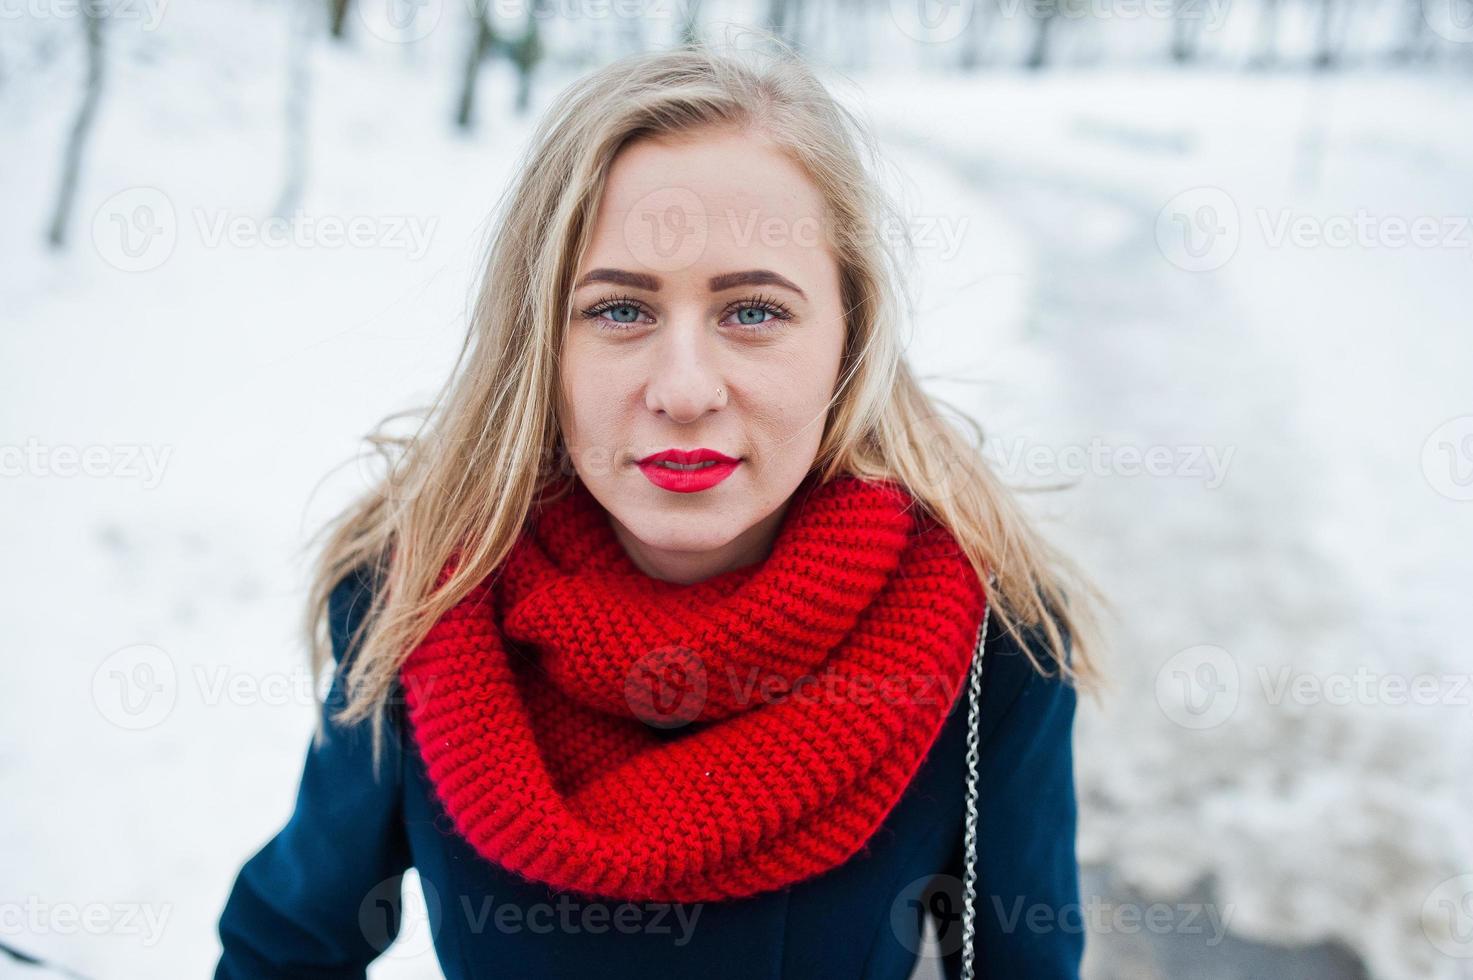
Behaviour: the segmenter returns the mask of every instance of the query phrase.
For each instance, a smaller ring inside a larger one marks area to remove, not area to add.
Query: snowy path
[[[1108,703],[1080,712],[1081,857],[1114,873],[1114,885],[1151,900],[1208,902],[1239,937],[1295,944],[1339,939],[1367,960],[1376,976],[1453,976],[1460,963],[1433,948],[1417,919],[1438,888],[1473,859],[1451,818],[1466,790],[1466,761],[1445,748],[1454,724],[1468,724],[1452,697],[1437,705],[1300,703],[1282,697],[1282,678],[1306,676],[1323,690],[1357,670],[1400,679],[1458,667],[1456,619],[1408,615],[1425,592],[1372,590],[1348,555],[1356,538],[1406,547],[1340,512],[1353,468],[1368,457],[1407,468],[1384,474],[1354,518],[1389,518],[1410,499],[1466,526],[1469,515],[1431,494],[1415,461],[1424,436],[1458,410],[1456,386],[1437,387],[1447,406],[1382,422],[1381,440],[1352,453],[1334,439],[1355,420],[1334,415],[1335,401],[1374,398],[1353,388],[1370,350],[1345,357],[1323,324],[1283,322],[1273,301],[1321,285],[1308,276],[1264,290],[1264,275],[1303,276],[1320,256],[1257,252],[1245,226],[1240,253],[1220,276],[1184,272],[1157,243],[1157,215],[1175,192],[1190,186],[1149,172],[1177,141],[1198,139],[1190,114],[1158,129],[1156,147],[1129,133],[1141,166],[1103,174],[1080,168],[1089,134],[1109,133],[1109,97],[1065,103],[978,80],[971,91],[933,91],[922,112],[910,101],[876,111],[888,138],[927,159],[984,198],[974,209],[1024,233],[1007,268],[1028,280],[1026,336],[1051,362],[1039,385],[1007,384],[1027,404],[982,417],[1006,448],[1017,444],[1007,416],[1023,415],[1048,432],[1026,439],[1034,446],[1164,449],[1174,468],[1164,476],[1140,475],[1123,461],[1084,473],[1080,485],[1047,507],[1119,607]],[[1466,253],[1420,255],[1412,269],[1467,307]],[[1462,550],[1448,543],[1420,556],[1423,578],[1455,582],[1466,566]],[[1346,976],[1346,956],[1322,946],[1292,961],[1298,976]],[[1324,307],[1344,312],[1393,279],[1383,266],[1368,268],[1362,288],[1340,281],[1341,299]],[[1198,697],[1227,685],[1195,715],[1170,685],[1184,672]],[[965,206],[943,178],[925,177],[929,205]],[[1407,387],[1448,377],[1434,364],[1401,370]],[[1457,324],[1431,317],[1408,332],[1455,338]],[[1201,977],[1215,954],[1197,937],[1175,944],[1198,949],[1192,973]],[[1158,106],[1144,87],[1124,85],[1139,116]],[[1332,320],[1335,332],[1372,334],[1379,324]],[[1228,944],[1240,961],[1275,962],[1264,951]],[[1132,943],[1118,932],[1096,946],[1121,955]],[[1213,118],[1212,91],[1196,92],[1202,117]],[[1008,468],[1014,482],[1037,483],[1042,473]],[[1260,191],[1230,181],[1240,205]],[[939,319],[925,329],[953,338],[955,330]],[[1117,964],[1095,961],[1095,976],[1112,976]],[[1038,137],[1051,127],[1065,135],[1055,146]],[[1256,148],[1271,157],[1287,148],[1269,143]],[[987,122],[1000,113],[1022,128]]]

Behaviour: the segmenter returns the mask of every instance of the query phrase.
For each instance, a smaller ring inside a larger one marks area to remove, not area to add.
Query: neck
[[[637,538],[610,513],[610,522],[615,536],[635,566],[651,577],[676,584],[693,584],[733,570],[762,562],[769,556],[784,514],[791,501],[789,497],[773,512],[721,547],[700,551],[683,551],[651,547]]]

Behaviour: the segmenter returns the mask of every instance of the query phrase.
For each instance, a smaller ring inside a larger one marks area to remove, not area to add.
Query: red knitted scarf
[[[413,735],[439,798],[461,834],[488,860],[560,890],[625,900],[704,901],[745,896],[788,885],[837,866],[864,847],[901,795],[934,741],[964,681],[985,604],[984,589],[953,537],[895,486],[843,476],[821,485],[811,476],[794,494],[767,560],[690,585],[667,583],[640,572],[620,546],[601,507],[582,484],[541,510],[502,567],[442,618],[406,661],[401,674]]]

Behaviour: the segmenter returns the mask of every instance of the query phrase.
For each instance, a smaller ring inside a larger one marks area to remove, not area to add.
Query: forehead
[[[641,139],[624,147],[611,165],[585,266],[612,265],[671,273],[720,271],[738,259],[747,264],[783,264],[794,270],[815,270],[831,260],[825,227],[826,209],[820,191],[788,154],[761,134],[721,129],[676,139]]]

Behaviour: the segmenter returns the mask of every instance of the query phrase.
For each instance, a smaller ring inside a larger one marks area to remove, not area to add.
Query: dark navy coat
[[[294,812],[285,826],[242,866],[218,924],[223,949],[215,979],[358,978],[400,930],[399,876],[412,865],[421,877],[439,966],[447,978],[789,978],[907,978],[917,964],[923,916],[930,916],[940,943],[943,976],[959,977],[967,700],[964,687],[934,745],[895,808],[866,847],[837,868],[784,889],[739,900],[678,904],[583,900],[525,879],[481,857],[456,832],[438,802],[399,708],[377,780],[373,774],[368,725],[347,729],[328,723],[326,741],[309,749]],[[975,963],[978,978],[1077,978],[1083,949],[1075,846],[1076,814],[1071,742],[1074,688],[1038,674],[993,618],[984,664],[982,690]],[[351,575],[334,590],[329,606],[335,658],[353,655],[346,641],[370,601],[368,580]],[[327,705],[341,704],[342,691],[335,682]]]

